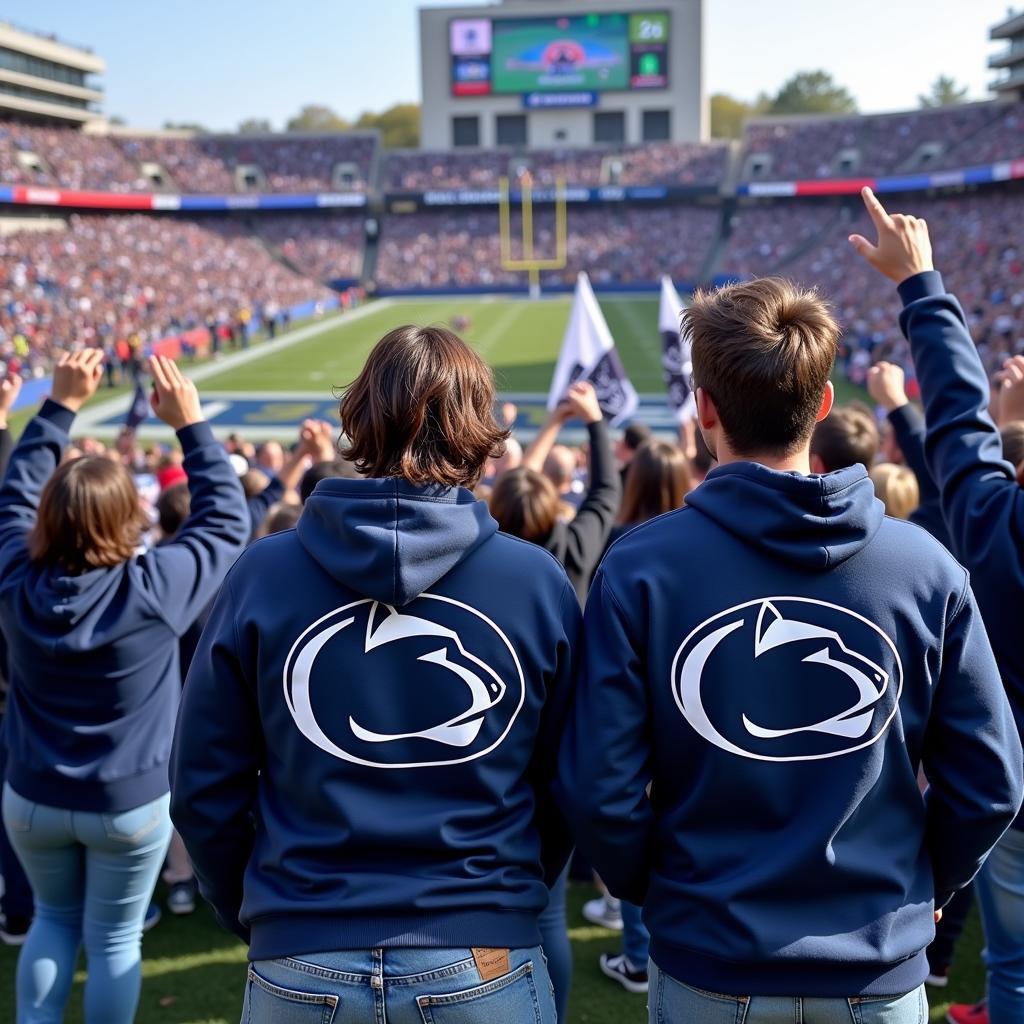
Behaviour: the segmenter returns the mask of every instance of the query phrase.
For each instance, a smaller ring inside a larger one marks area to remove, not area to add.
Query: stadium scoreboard
[[[421,60],[423,87],[422,146],[431,149],[501,145],[539,148],[656,141],[699,141],[706,137],[706,106],[703,91],[702,46],[702,0],[656,0],[651,6],[628,0],[508,0],[484,7],[428,8],[420,10]]]

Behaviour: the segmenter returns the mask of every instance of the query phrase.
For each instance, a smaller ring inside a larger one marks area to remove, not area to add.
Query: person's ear
[[[720,422],[717,409],[712,398],[705,389],[698,387],[695,394],[698,422],[703,431],[712,430],[718,426]]]
[[[827,381],[824,391],[820,407],[816,416],[816,423],[824,420],[829,414],[833,407],[835,399],[834,387],[831,381]]]

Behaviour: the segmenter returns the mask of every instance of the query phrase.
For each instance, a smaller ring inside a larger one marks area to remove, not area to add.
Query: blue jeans
[[[556,1024],[556,1014],[553,993],[541,947],[509,951],[509,972],[484,982],[469,949],[396,949],[326,952],[250,963],[241,1020],[242,1024],[371,1024],[386,1020],[388,1024]]]
[[[633,967],[642,970],[647,964],[649,956],[649,933],[642,921],[641,908],[625,901],[621,901],[621,910],[623,925],[623,952]]]
[[[975,885],[983,922],[986,945],[986,960],[988,971],[988,1011],[991,1024],[1019,1024],[1024,1018],[1024,833],[1011,828],[992,851],[977,877]]]
[[[683,984],[660,971],[652,961],[650,965],[649,1020],[652,1024],[928,1024],[928,1008],[924,987],[901,996],[844,998],[756,997],[737,997],[706,992]]]
[[[73,980],[78,950],[84,939],[88,972],[84,998],[85,1019],[88,1024],[132,1024],[139,996],[142,924],[170,838],[169,795],[128,811],[106,814],[65,810],[27,801],[7,785],[3,791],[3,823],[36,895],[36,914],[19,957],[16,984],[17,1024],[60,1024]]]
[[[550,889],[548,906],[539,916],[538,920],[543,950],[547,960],[549,973],[554,989],[558,1020],[567,1020],[567,1007],[572,978],[572,953],[567,931],[566,899],[569,870],[568,865]]]

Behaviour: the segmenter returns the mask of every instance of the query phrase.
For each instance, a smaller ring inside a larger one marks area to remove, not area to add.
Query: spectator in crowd
[[[927,223],[913,216],[889,215],[870,189],[863,190],[864,202],[878,238],[875,245],[861,235],[850,236],[851,247],[872,267],[897,284],[903,307],[899,325],[909,344],[924,403],[927,437],[925,450],[932,476],[938,487],[955,554],[968,569],[1019,731],[1024,729],[1024,657],[1019,640],[1019,609],[1024,590],[1020,538],[1024,529],[1024,496],[1014,467],[1004,460],[999,431],[989,415],[989,379],[969,332],[964,311],[935,270]],[[988,986],[986,1011],[959,1004],[950,1009],[950,1020],[958,1024],[976,1021],[982,1012],[992,1024],[1013,1024],[1024,1016],[1024,903],[1020,881],[1024,871],[1024,818],[1022,814],[999,841],[979,873],[975,884],[985,931]],[[1007,752],[1005,773],[1019,773],[1023,759],[1016,748]],[[926,758],[925,770],[931,784],[929,808],[943,782],[929,771]],[[947,841],[959,856],[965,835],[963,829]],[[976,768],[970,786],[979,791],[980,769]]]
[[[892,438],[888,459],[892,462],[893,449],[915,476],[917,497],[907,518],[928,531],[951,551],[952,544],[942,512],[938,489],[933,481],[924,452],[925,423],[923,415],[910,401],[906,393],[904,370],[896,364],[880,361],[868,371],[867,384],[870,395],[886,414],[886,425]],[[954,928],[949,919],[951,915],[946,915],[947,919],[939,924],[943,931],[950,932]]]
[[[256,539],[296,528],[302,510],[302,505],[278,502],[269,509],[265,518],[257,531]]]
[[[653,435],[650,427],[644,423],[634,422],[626,426],[621,436],[615,443],[614,452],[619,468],[622,485],[625,487],[629,467],[633,458],[640,447],[651,439]]]
[[[825,1021],[851,1014],[917,1024],[926,1016],[923,984],[936,912],[969,881],[1020,807],[1024,789],[1021,748],[1005,693],[964,570],[926,533],[884,516],[862,464],[823,476],[811,475],[810,435],[832,406],[831,371],[841,331],[818,296],[778,279],[764,279],[699,295],[683,317],[692,345],[698,423],[720,464],[688,498],[686,508],[651,521],[622,538],[604,560],[589,597],[574,710],[561,749],[558,797],[580,847],[615,895],[642,905],[651,937],[651,1019],[672,1024],[725,1016],[752,1024],[792,1017]],[[919,764],[931,782],[927,805],[917,789]]]
[[[920,503],[920,494],[916,476],[909,468],[889,463],[879,463],[871,468],[869,475],[874,486],[876,495],[883,503],[887,515],[895,518],[909,520]]]
[[[579,626],[579,605],[562,569],[547,554],[497,532],[497,524],[470,492],[507,437],[493,419],[494,387],[490,368],[456,336],[442,328],[402,327],[383,337],[341,403],[341,423],[351,445],[344,453],[364,478],[320,480],[295,530],[264,538],[242,556],[218,598],[186,683],[172,763],[173,817],[187,844],[204,892],[224,924],[250,944],[245,1016],[253,1024],[275,1021],[299,998],[352,1021],[455,1006],[465,1021],[530,1020],[552,1024],[556,1015],[536,921],[569,853],[570,839],[548,793],[574,674],[571,653]],[[266,583],[284,577],[295,583],[285,602]]]
[[[871,414],[865,409],[858,406],[847,406],[834,409],[830,415],[815,426],[810,445],[811,471],[817,474],[824,474],[858,465],[869,471],[878,456],[880,444],[878,428]]]
[[[138,555],[144,525],[134,484],[123,467],[98,455],[60,462],[76,412],[97,390],[102,374],[102,349],[63,355],[54,373],[51,395],[15,447],[0,494],[0,601],[9,642],[10,691],[5,730],[8,758],[3,800],[3,821],[36,895],[36,914],[20,955],[16,983],[19,1022],[49,1021],[61,1018],[72,982],[79,945],[85,940],[88,974],[85,990],[86,1019],[122,1024],[133,1021],[139,993],[142,922],[170,837],[167,765],[179,690],[178,640],[217,588],[247,539],[248,522],[238,482],[202,417],[196,389],[168,359],[152,359],[156,414],[177,431],[194,496],[192,516],[172,543]]]
[[[621,490],[607,427],[593,388],[589,383],[579,382],[570,387],[566,400],[555,409],[527,450],[522,466],[501,476],[494,488],[491,498],[491,510],[501,530],[547,548],[564,567],[582,605],[585,601],[590,579],[607,543],[621,499]],[[587,491],[578,511],[571,521],[561,518],[562,508],[559,493],[552,483],[541,471],[564,423],[575,416],[587,426],[590,443],[590,470]]]

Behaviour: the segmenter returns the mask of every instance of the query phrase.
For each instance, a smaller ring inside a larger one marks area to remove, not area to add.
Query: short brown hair
[[[683,332],[692,342],[693,382],[712,398],[731,447],[738,455],[769,454],[790,455],[809,439],[836,355],[840,330],[825,301],[813,290],[802,289],[791,282],[777,278],[764,278],[697,293],[682,317]]]
[[[501,531],[540,545],[547,541],[558,519],[561,508],[561,504],[557,488],[547,476],[525,467],[518,467],[502,475],[495,484],[490,497],[490,510]]]
[[[63,463],[43,488],[36,522],[28,536],[29,557],[37,563],[59,567],[70,575],[77,575],[95,568],[116,566],[130,559],[138,547],[145,522],[134,480],[124,465],[101,456],[86,456]]]
[[[683,506],[685,495],[691,490],[691,478],[685,455],[677,445],[662,440],[651,440],[641,445],[631,461],[627,475],[618,522],[624,524],[638,524]]]
[[[472,488],[479,482],[487,459],[500,457],[509,431],[498,426],[493,413],[495,394],[493,375],[487,364],[452,331],[438,327],[402,326],[388,333],[373,347],[364,369],[342,398],[339,416],[351,446],[342,454],[366,477],[401,477],[416,485],[434,483]]]
[[[829,416],[815,427],[811,441],[811,453],[820,459],[826,473],[860,464],[869,471],[878,456],[880,448],[880,436],[877,424],[870,412],[858,406],[851,405],[833,409]]]

